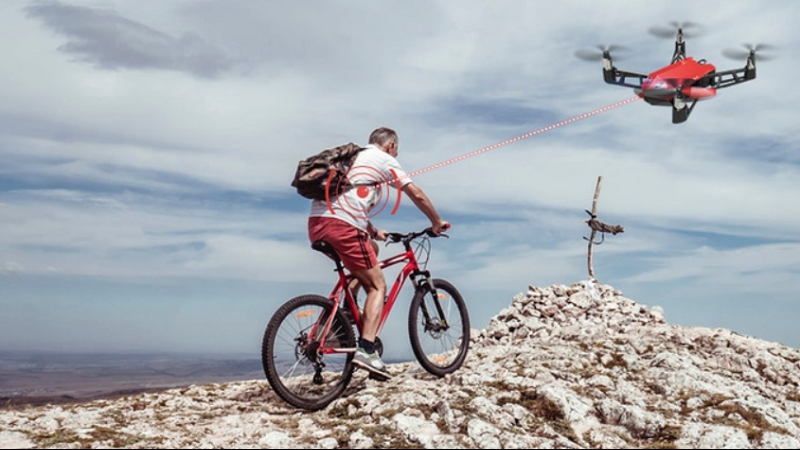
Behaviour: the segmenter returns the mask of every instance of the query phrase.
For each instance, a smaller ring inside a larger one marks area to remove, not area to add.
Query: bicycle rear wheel
[[[291,405],[308,410],[320,410],[340,396],[350,382],[353,370],[352,362],[353,352],[324,352],[325,349],[354,348],[356,344],[353,328],[339,310],[336,315],[322,349],[319,342],[333,305],[329,298],[317,295],[303,295],[290,300],[280,307],[272,317],[265,331],[262,342],[262,364],[267,379],[278,396]]]
[[[410,307],[408,323],[408,330],[412,349],[419,363],[430,373],[441,377],[460,368],[468,353],[470,334],[470,324],[466,304],[458,290],[450,283],[441,279],[432,279],[436,292],[436,298],[427,283],[418,287]]]

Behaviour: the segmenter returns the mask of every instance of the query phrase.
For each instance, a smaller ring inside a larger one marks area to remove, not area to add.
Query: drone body
[[[686,121],[698,101],[715,97],[718,90],[756,78],[755,54],[756,49],[751,47],[745,55],[747,59],[743,68],[723,71],[717,71],[715,66],[702,59],[698,60],[686,56],[683,29],[678,26],[675,43],[675,50],[671,64],[648,74],[621,70],[615,67],[608,48],[602,49],[603,78],[606,83],[634,88],[634,92],[649,104],[659,106],[670,106],[672,110],[672,122],[678,124]],[[586,58],[579,53],[579,57]]]

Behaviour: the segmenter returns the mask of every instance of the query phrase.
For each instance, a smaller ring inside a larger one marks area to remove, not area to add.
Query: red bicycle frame
[[[355,348],[333,348],[325,347],[325,341],[330,331],[336,313],[341,306],[342,293],[345,298],[359,333],[362,331],[363,323],[355,301],[348,286],[355,277],[352,273],[348,273],[339,260],[338,260],[336,270],[339,278],[329,297],[333,304],[332,314],[327,319],[325,323],[318,322],[311,331],[312,336],[318,335],[314,332],[318,326],[324,326],[324,332],[319,342],[319,350],[323,353],[338,353],[355,352]],[[406,263],[398,274],[388,294],[382,310],[377,333],[379,335],[402,288],[409,276],[413,277],[422,272],[419,267],[414,251],[407,244],[405,251],[380,261],[379,264],[382,269],[404,262]]]

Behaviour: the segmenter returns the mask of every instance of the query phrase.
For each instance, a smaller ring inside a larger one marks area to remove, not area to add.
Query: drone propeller
[[[722,52],[723,55],[729,59],[740,60],[748,58],[752,54],[758,61],[764,61],[772,59],[776,56],[772,55],[764,55],[757,52],[766,50],[769,54],[769,50],[773,50],[777,47],[767,44],[758,44],[754,45],[745,43],[741,45],[745,49],[727,49]]]
[[[691,38],[699,36],[703,33],[701,30],[702,26],[693,22],[683,22],[671,21],[668,26],[657,26],[651,27],[648,31],[654,36],[662,38],[675,38],[678,31],[682,30],[684,38]]]
[[[575,56],[581,59],[589,61],[599,61],[603,59],[603,55],[606,51],[610,53],[615,51],[626,50],[626,47],[615,45],[605,46],[601,45],[597,45],[594,49],[585,49],[579,50],[575,52]],[[617,56],[613,57],[616,60],[624,59]]]

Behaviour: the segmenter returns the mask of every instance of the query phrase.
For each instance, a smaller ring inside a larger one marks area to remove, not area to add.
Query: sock
[[[373,341],[369,341],[362,338],[359,338],[358,346],[368,353],[374,353],[375,349],[374,348],[374,343]]]

